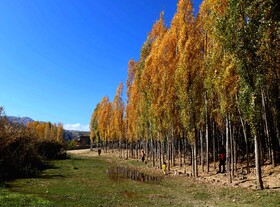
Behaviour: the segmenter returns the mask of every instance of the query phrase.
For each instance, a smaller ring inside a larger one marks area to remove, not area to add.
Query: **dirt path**
[[[97,154],[91,152],[90,149],[81,149],[77,150],[68,150],[67,153],[71,155],[71,154],[74,155],[81,155],[92,156],[96,156]]]
[[[241,167],[233,179],[231,184],[228,184],[226,172],[225,174],[216,174],[217,170],[214,169],[213,164],[210,164],[209,174],[203,173],[200,166],[198,166],[199,178],[198,176],[197,181],[212,184],[216,186],[229,186],[245,188],[252,189],[256,189],[256,184],[255,179],[254,168],[251,168],[251,173],[244,175],[241,171]],[[280,165],[274,168],[270,165],[266,165],[262,167],[262,174],[264,186],[267,189],[277,190],[280,191]],[[78,156],[91,157],[98,156],[97,149],[91,151],[88,149],[82,149],[78,150],[70,150],[66,153]],[[178,176],[183,175],[184,169],[179,167],[179,166],[172,167],[168,175],[169,176]],[[187,166],[186,169],[187,175],[191,175],[191,166]],[[110,153],[106,153],[106,156],[117,156],[116,153],[108,152]],[[151,164],[148,160],[147,166],[151,168]]]

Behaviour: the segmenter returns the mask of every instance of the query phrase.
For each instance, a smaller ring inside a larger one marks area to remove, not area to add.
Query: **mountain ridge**
[[[73,130],[68,130],[64,129],[63,137],[65,141],[74,140],[72,139],[76,140],[79,139],[80,136],[85,135],[89,136],[89,132],[85,131]],[[19,124],[26,126],[30,122],[34,122],[36,121],[29,117],[22,117],[10,116],[6,116],[9,122]],[[44,122],[40,121],[38,122],[42,123]]]
[[[21,117],[11,116],[7,116],[7,118],[11,123],[15,123],[22,124],[26,126],[29,122],[34,122],[34,120],[29,117]]]

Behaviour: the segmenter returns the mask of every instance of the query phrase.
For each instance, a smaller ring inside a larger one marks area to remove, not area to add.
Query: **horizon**
[[[125,84],[127,76],[127,66],[130,59],[138,60],[142,46],[155,21],[159,18],[160,12],[164,10],[164,18],[168,27],[176,11],[177,0],[136,1],[132,3],[111,1],[104,2],[83,0],[78,2],[62,1],[42,1],[38,0],[32,1],[0,1],[0,43],[3,51],[0,55],[0,68],[2,74],[0,78],[0,106],[4,107],[7,116],[25,117],[46,122],[56,123],[60,122],[68,130],[89,130],[90,117],[96,105],[101,101],[102,97],[107,96],[112,100],[115,94],[116,89],[121,81]],[[194,1],[194,13],[197,13],[201,0]]]

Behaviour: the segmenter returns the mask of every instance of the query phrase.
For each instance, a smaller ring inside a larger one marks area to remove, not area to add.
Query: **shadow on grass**
[[[265,190],[273,190],[280,189],[280,187],[271,187],[267,189]]]
[[[62,175],[45,175],[44,172],[45,170],[52,169],[59,169],[61,168],[54,165],[49,162],[45,162],[38,166],[38,169],[35,169],[33,173],[31,174],[26,175],[22,174],[21,175],[12,173],[7,173],[1,176],[0,174],[0,187],[8,187],[10,186],[5,183],[7,182],[16,181],[14,180],[21,179],[38,178],[43,178],[50,179],[60,177],[62,177]]]
[[[54,179],[61,178],[65,178],[65,176],[58,174],[51,175],[45,174],[41,174],[37,176],[36,177],[36,178],[45,179]]]
[[[85,158],[80,157],[73,155],[68,155],[67,159],[81,161],[79,160],[84,160]]]

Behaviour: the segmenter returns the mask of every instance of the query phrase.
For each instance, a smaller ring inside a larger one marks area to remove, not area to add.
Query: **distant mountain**
[[[68,141],[74,139],[74,140],[78,140],[80,136],[90,136],[90,132],[79,131],[71,130],[64,130],[64,134],[63,136],[65,141]]]
[[[64,132],[63,136],[65,141],[68,141],[73,139],[77,140],[80,136],[88,136],[91,134],[88,132],[81,131],[69,130],[65,130],[64,128]],[[34,122],[34,120],[29,117],[23,117],[7,116],[7,120],[8,118],[9,122],[14,123],[21,124],[26,126],[29,122]]]
[[[34,122],[34,120],[28,117],[19,117],[11,116],[7,116],[8,120],[12,123],[16,123],[21,124],[26,126],[29,122]]]

